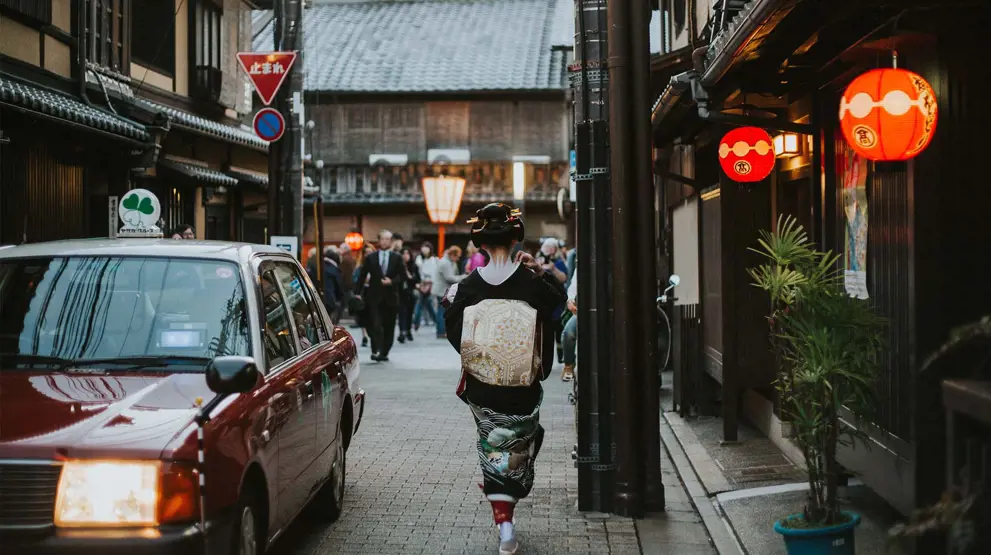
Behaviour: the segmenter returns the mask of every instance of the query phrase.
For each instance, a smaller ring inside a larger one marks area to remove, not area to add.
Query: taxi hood
[[[196,398],[210,399],[214,394],[208,389],[204,373],[137,372],[130,371],[58,372],[1,368],[0,373],[0,458],[73,458],[80,457],[157,459],[176,436],[188,427],[196,416]]]

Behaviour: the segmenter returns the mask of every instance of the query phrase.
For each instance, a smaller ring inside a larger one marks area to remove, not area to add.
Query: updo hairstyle
[[[467,222],[472,224],[471,233],[471,242],[480,247],[487,245],[494,247],[511,247],[513,243],[524,239],[524,225],[518,210],[504,203],[491,203],[476,212],[476,217]]]

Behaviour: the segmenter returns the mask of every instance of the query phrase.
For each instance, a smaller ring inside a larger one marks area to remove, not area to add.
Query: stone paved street
[[[362,349],[362,385],[369,398],[364,420],[349,453],[345,512],[338,522],[328,526],[308,517],[288,530],[273,550],[280,555],[484,554],[497,552],[497,536],[490,510],[477,485],[481,479],[476,460],[474,425],[466,408],[454,395],[459,360],[447,342],[433,339],[433,328],[422,329],[413,344],[397,345],[387,363],[371,363],[368,349]],[[622,518],[587,518],[577,512],[577,472],[570,457],[574,442],[573,409],[567,399],[567,386],[554,376],[546,382],[541,418],[547,433],[537,465],[537,478],[532,495],[518,505],[516,519],[522,554],[604,554],[677,553],[681,555],[712,553],[701,525],[668,461],[664,462],[670,512],[659,523],[654,519],[649,535],[658,546],[641,545],[639,529],[646,523]]]

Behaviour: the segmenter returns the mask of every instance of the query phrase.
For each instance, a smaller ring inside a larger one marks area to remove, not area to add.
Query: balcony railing
[[[464,177],[466,181],[464,202],[479,202],[510,201],[513,197],[513,162],[475,162],[465,165],[432,165],[425,163],[417,163],[400,166],[332,165],[314,171],[314,179],[324,197],[340,202],[373,203],[390,203],[423,202],[421,182],[424,177],[443,175]],[[546,164],[526,164],[525,179],[526,201],[554,201],[559,189],[568,186],[568,166],[566,162],[554,162]]]

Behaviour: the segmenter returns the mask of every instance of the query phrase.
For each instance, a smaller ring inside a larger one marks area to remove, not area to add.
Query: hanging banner
[[[837,148],[837,160],[842,180],[842,204],[845,222],[844,263],[844,282],[847,293],[853,297],[863,299],[869,298],[867,283],[867,251],[868,219],[867,184],[870,177],[868,160],[850,147],[841,136],[836,142]]]

